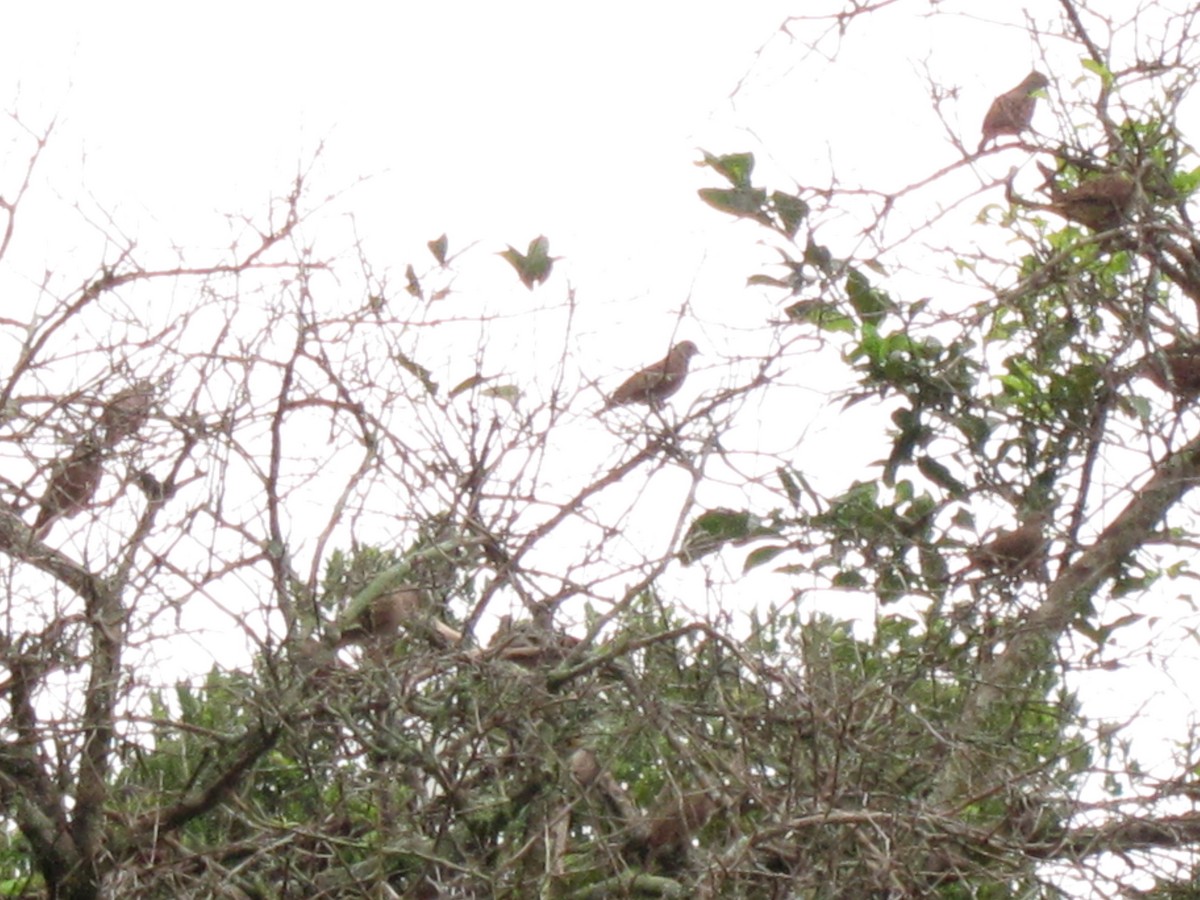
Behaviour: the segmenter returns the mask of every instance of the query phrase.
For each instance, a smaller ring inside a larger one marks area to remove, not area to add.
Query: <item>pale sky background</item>
[[[701,147],[715,153],[752,150],[758,154],[757,180],[782,189],[827,182],[831,163],[844,185],[862,178],[876,187],[900,187],[958,158],[929,107],[925,72],[956,93],[945,110],[973,149],[988,102],[1041,62],[1024,29],[1024,14],[1058,16],[1058,3],[941,4],[965,12],[926,20],[927,3],[914,1],[869,17],[821,45],[835,62],[809,56],[779,28],[789,15],[839,4],[766,0],[737,8],[727,2],[576,4],[515,0],[511,2],[401,3],[13,4],[6,12],[6,48],[0,59],[0,103],[36,130],[57,116],[57,126],[40,171],[40,190],[58,195],[56,217],[24,221],[11,257],[36,282],[47,261],[72,250],[85,278],[98,260],[99,237],[71,208],[105,212],[150,255],[157,247],[170,265],[169,242],[199,248],[225,245],[224,213],[259,213],[325,145],[311,182],[317,194],[344,192],[321,222],[331,242],[346,241],[347,210],[378,266],[390,266],[397,290],[406,264],[433,267],[424,243],[446,231],[452,253],[478,241],[455,285],[460,291],[525,291],[494,252],[544,233],[563,260],[541,292],[558,299],[573,285],[581,309],[574,350],[584,371],[604,383],[660,355],[687,300],[686,335],[702,346],[696,389],[721,384],[721,366],[781,304],[745,288],[745,278],[773,256],[756,228],[712,212],[696,198],[696,188],[718,184],[714,173],[694,166]],[[785,374],[785,380],[811,386],[811,407],[785,411],[806,433],[796,463],[813,470],[838,458],[848,480],[873,476],[877,449],[854,439],[853,417],[829,406],[811,368]],[[1124,670],[1096,681],[1092,711],[1124,716],[1149,700],[1147,723],[1179,727],[1195,708],[1179,676],[1162,676],[1161,646],[1143,675]],[[1052,96],[1034,121],[1041,130],[1054,129],[1054,97],[1088,90],[1075,47],[1050,40]],[[1002,241],[1005,235],[972,224],[979,209],[997,195],[970,202],[948,222],[973,242]],[[760,571],[744,582],[750,596],[787,597],[786,578]],[[826,241],[851,240],[860,224],[853,211],[821,232]],[[993,176],[1030,161],[1010,153],[990,157],[979,165]],[[23,164],[26,148],[0,147],[6,180]],[[979,182],[964,169],[940,188],[970,192]],[[914,296],[948,287],[895,280],[888,289],[911,284]],[[871,606],[832,608],[870,620]],[[765,404],[761,416],[772,423],[786,414]],[[793,23],[796,34],[815,36],[817,27]],[[1191,641],[1173,652],[1195,658]]]

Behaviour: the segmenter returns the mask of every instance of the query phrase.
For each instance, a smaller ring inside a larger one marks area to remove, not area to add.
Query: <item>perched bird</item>
[[[557,665],[581,642],[578,638],[568,634],[551,630],[549,626],[544,626],[532,621],[523,621],[514,623],[511,616],[505,615],[501,619],[487,649],[487,655],[512,662],[526,668]]]
[[[597,753],[589,747],[579,747],[568,757],[568,767],[573,778],[583,787],[587,787],[594,783],[601,774],[602,770]]]
[[[674,345],[663,359],[634,374],[612,392],[605,404],[605,409],[637,402],[656,407],[681,388],[687,375],[690,358],[700,352],[692,341],[683,341]]]
[[[402,587],[381,594],[371,602],[360,619],[362,628],[369,635],[385,638],[394,637],[405,623],[417,615],[423,604],[422,592],[418,588]]]
[[[1145,359],[1134,372],[1135,376],[1146,377],[1160,389],[1186,399],[1190,399],[1200,395],[1200,344],[1176,345],[1159,349]]]
[[[432,642],[443,646],[458,644],[463,639],[461,634],[425,611],[425,594],[420,588],[407,586],[384,592],[373,598],[354,623],[344,629],[338,642],[339,647],[347,644],[372,642],[389,645],[395,641],[402,628],[418,632]]]
[[[154,395],[151,383],[147,381],[141,381],[120,391],[107,402],[100,416],[100,423],[104,432],[103,443],[108,447],[112,447],[124,439],[136,435],[149,419]]]
[[[1131,179],[1121,173],[1108,173],[1084,182],[1066,191],[1051,187],[1052,201],[1046,208],[1070,220],[1083,224],[1096,231],[1108,230],[1121,224],[1133,200],[1135,185]]]
[[[1049,517],[1045,512],[1034,513],[1015,530],[1000,531],[994,538],[968,551],[967,556],[971,567],[1015,576],[1024,572],[1031,575],[1037,575],[1047,544],[1044,529]]]
[[[87,435],[81,439],[67,459],[56,462],[33,527],[39,539],[43,539],[54,519],[61,517],[71,518],[88,507],[99,485],[103,472],[103,447],[93,436]]]
[[[686,867],[693,836],[705,826],[719,809],[718,803],[705,792],[698,791],[682,796],[675,795],[663,796],[675,788],[667,788],[661,793],[657,803],[644,824],[644,845],[648,864],[661,871],[669,873],[678,873]],[[636,835],[633,850],[642,850],[639,846],[641,835]]]
[[[988,142],[1003,134],[1018,135],[1029,127],[1036,104],[1036,92],[1046,88],[1049,82],[1046,76],[1034,70],[1015,88],[997,97],[990,106],[982,125],[982,137],[977,152],[981,152]]]

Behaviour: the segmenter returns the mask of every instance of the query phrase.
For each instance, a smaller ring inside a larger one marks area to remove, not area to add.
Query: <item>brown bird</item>
[[[573,778],[581,785],[586,788],[595,782],[602,772],[598,756],[594,750],[586,747],[580,747],[573,752],[568,759],[568,767]]]
[[[501,619],[487,649],[487,655],[512,662],[526,668],[542,666],[551,667],[562,661],[580,643],[580,639],[568,634],[550,630],[550,626],[544,626],[532,621],[522,621],[514,623],[511,616],[505,615]]]
[[[1015,88],[997,97],[990,106],[982,125],[982,137],[977,152],[981,152],[988,142],[1003,134],[1018,135],[1030,126],[1036,103],[1036,92],[1045,89],[1049,83],[1047,77],[1034,70]]]
[[[657,408],[662,402],[680,389],[687,375],[690,358],[700,352],[692,341],[683,341],[674,345],[663,359],[645,368],[631,376],[611,393],[603,410],[632,403],[644,403]]]
[[[392,591],[383,593],[372,601],[360,619],[366,634],[386,639],[394,637],[405,623],[412,620],[419,612],[423,604],[422,592],[418,588],[402,587]]]
[[[645,843],[647,863],[664,872],[676,873],[685,868],[691,844],[691,838],[707,824],[719,808],[718,803],[704,792],[697,792],[682,796],[661,796],[645,823]]]
[[[1069,220],[1083,224],[1096,231],[1107,230],[1121,225],[1133,199],[1136,184],[1130,179],[1121,173],[1109,173],[1084,182],[1069,190],[1051,189],[1052,201],[1046,208]]]
[[[971,568],[979,568],[1010,575],[1017,575],[1023,572],[1034,576],[1038,573],[1047,544],[1044,529],[1049,517],[1044,511],[1034,514],[1015,530],[1000,531],[994,538],[968,551],[967,556]]]
[[[89,435],[82,438],[67,459],[56,462],[46,491],[40,502],[40,509],[33,527],[39,539],[44,537],[53,521],[60,517],[71,518],[88,507],[99,485],[103,472],[102,446],[93,436]]]
[[[461,643],[461,634],[432,615],[426,615],[424,592],[417,587],[400,587],[383,593],[374,598],[355,622],[343,630],[337,646],[343,646],[353,643],[376,642],[389,645],[397,638],[402,628],[416,631],[436,644],[451,645]]]
[[[1134,372],[1135,376],[1146,377],[1160,389],[1186,399],[1190,399],[1200,395],[1200,343],[1190,345],[1176,345],[1159,349],[1145,359]]]
[[[100,416],[100,423],[104,430],[104,445],[110,448],[126,438],[136,435],[149,419],[154,396],[152,384],[147,381],[141,381],[120,391],[107,402]]]

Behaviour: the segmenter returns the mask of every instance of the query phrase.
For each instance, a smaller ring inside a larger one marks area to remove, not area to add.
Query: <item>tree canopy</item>
[[[1200,70],[1195,10],[1149,2],[1123,20],[1104,15],[1098,0],[1061,0],[1055,18],[1026,22],[1037,71],[1006,73],[968,133],[958,126],[954,91],[929,75],[927,105],[945,130],[945,155],[907,185],[814,179],[740,147],[706,148],[696,214],[730,219],[730,243],[748,236],[769,254],[744,287],[770,314],[746,323],[742,342],[705,342],[705,322],[682,303],[656,357],[613,366],[575,355],[577,293],[550,233],[486,249],[440,234],[399,269],[378,266],[364,242],[331,250],[320,236],[330,197],[310,167],[265,207],[230,219],[226,249],[185,248],[167,263],[108,223],[104,255],[81,283],[65,258],[30,279],[22,229],[37,228],[35,176],[53,129],[8,120],[29,164],[0,183],[0,267],[13,303],[0,312],[0,578],[5,609],[0,622],[0,895],[18,897],[899,897],[1193,896],[1200,818],[1193,808],[1200,753],[1187,710],[1170,764],[1148,765],[1135,754],[1139,724],[1089,716],[1082,701],[1096,678],[1136,673],[1129,635],[1171,647],[1194,645],[1189,585],[1200,461],[1200,243],[1191,221],[1200,171],[1181,122]],[[804,59],[829,56],[898,3],[886,0],[783,24]],[[819,388],[848,423],[845,444],[804,456],[803,397]],[[506,309],[459,288],[459,268],[496,252],[495,278],[519,286]],[[868,603],[870,619],[835,612],[840,600]],[[177,677],[197,657],[207,676]],[[755,593],[782,583],[786,602]]]

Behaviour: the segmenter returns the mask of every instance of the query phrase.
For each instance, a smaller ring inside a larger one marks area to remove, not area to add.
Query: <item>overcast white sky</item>
[[[204,211],[239,211],[280,189],[320,142],[327,143],[320,187],[331,190],[373,175],[372,185],[352,198],[363,231],[382,247],[415,255],[426,240],[448,230],[453,240],[522,243],[542,232],[579,267],[575,280],[591,284],[594,269],[623,270],[631,294],[661,283],[689,229],[679,210],[700,216],[693,189],[704,177],[691,167],[699,138],[730,106],[725,99],[785,14],[786,3],[761,3],[735,17],[717,3],[682,6],[620,2],[588,7],[550,2],[382,3],[316,4],[219,2],[199,5],[137,4],[59,6],[23,5],[8,33],[19,36],[0,63],[0,84],[20,85],[18,108],[32,121],[51,112],[59,114],[58,163],[68,170],[85,154],[87,187],[125,223],[133,216],[156,220],[164,230],[201,226]],[[697,252],[694,245],[671,281],[676,292],[695,275]]]
[[[937,77],[962,90],[963,126],[972,144],[989,97],[1022,77],[1034,60],[1021,30],[985,20],[959,20],[954,36],[919,16],[923,3],[885,11],[854,26],[833,68],[803,57],[803,48],[778,30],[788,14],[836,4],[757,2],[733,11],[727,3],[648,4],[623,1],[596,6],[517,0],[511,3],[349,3],[337,8],[307,3],[114,4],[26,4],[9,11],[11,43],[0,62],[0,95],[35,126],[53,113],[61,120],[52,151],[55,185],[68,200],[83,188],[144,242],[168,232],[180,243],[213,238],[211,213],[243,211],[279,191],[320,142],[327,146],[317,186],[330,192],[369,175],[373,182],[348,199],[373,250],[412,262],[430,237],[449,231],[453,248],[478,239],[501,247],[547,233],[568,277],[597,300],[668,309],[693,288],[701,294],[740,291],[746,269],[726,261],[703,268],[706,252],[732,254],[730,232],[738,227],[698,205],[694,191],[713,177],[692,165],[698,151],[759,150],[764,173],[782,188],[792,179],[821,184],[835,152],[840,177],[881,179],[880,154],[887,155],[886,178],[896,185],[928,173],[930,158],[952,158],[928,107],[918,70],[926,61]],[[796,31],[811,37],[819,28],[795,24]]]

